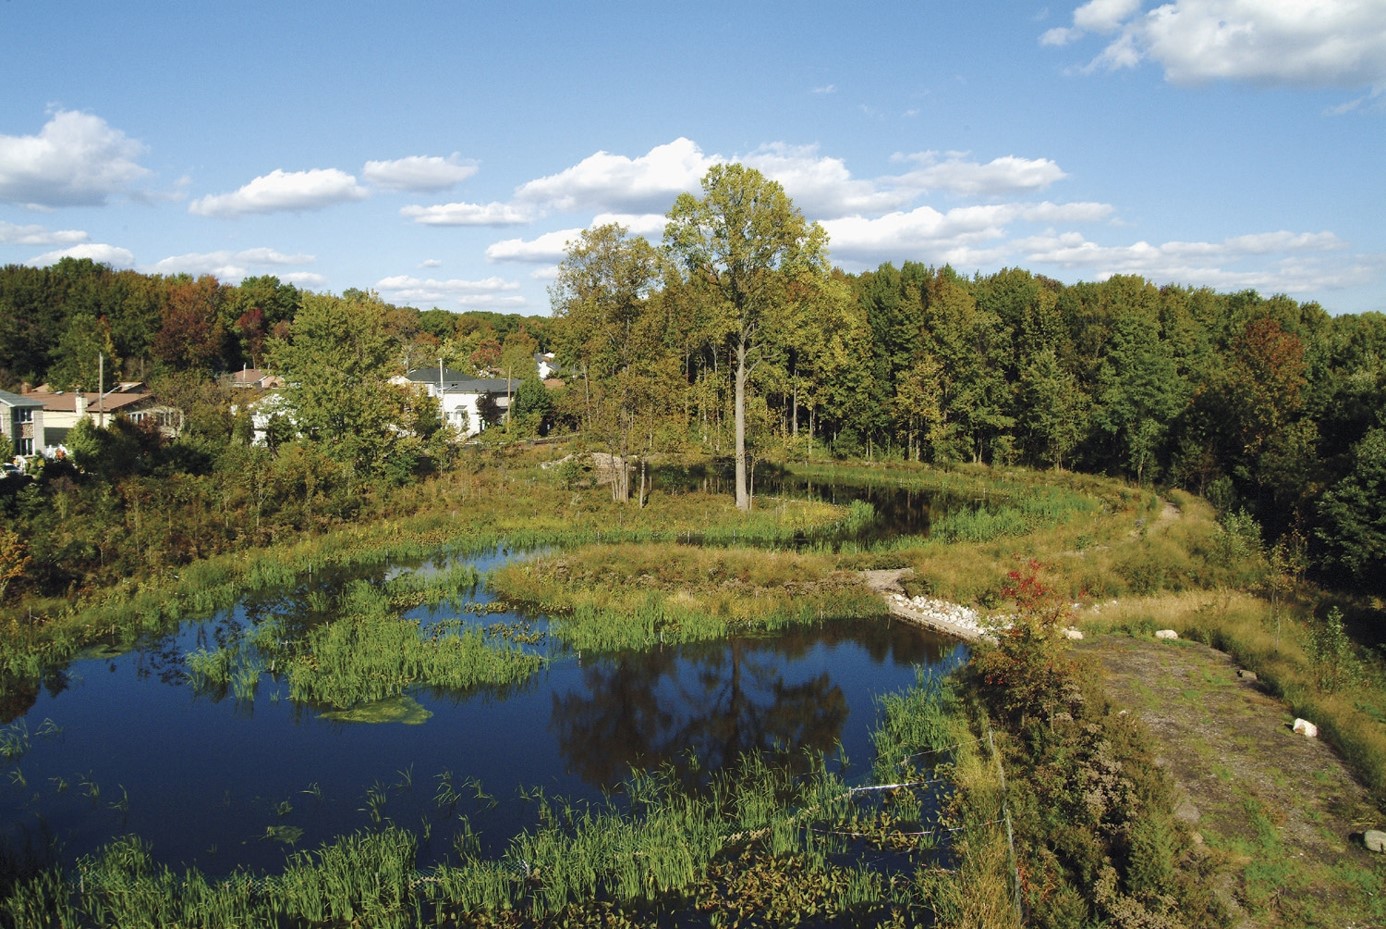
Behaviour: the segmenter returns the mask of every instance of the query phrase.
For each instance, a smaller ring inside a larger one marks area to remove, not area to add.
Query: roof
[[[440,379],[440,368],[425,366],[408,371],[404,377],[413,382],[436,385]],[[442,368],[441,373],[441,378],[445,385],[474,379],[472,375],[462,373],[449,368]]]
[[[152,395],[145,393],[122,393],[110,392],[104,395],[94,392],[51,392],[35,391],[26,396],[36,401],[35,405],[40,406],[46,411],[58,413],[63,412],[75,413],[78,397],[85,398],[87,412],[98,412],[113,413],[153,399]]]
[[[477,393],[496,392],[505,393],[508,383],[511,391],[518,387],[520,378],[512,379],[508,382],[505,378],[480,378],[444,368],[442,372],[442,378],[444,389],[451,392],[466,392]],[[437,368],[422,367],[409,371],[405,376],[409,381],[424,385],[437,386],[439,379],[439,372]]]
[[[6,391],[0,390],[0,402],[11,407],[34,408],[43,408],[42,401],[33,400],[30,395],[19,395]]]

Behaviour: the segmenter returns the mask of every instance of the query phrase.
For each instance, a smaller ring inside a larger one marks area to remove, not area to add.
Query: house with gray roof
[[[479,378],[440,366],[416,368],[401,377],[393,378],[392,383],[404,384],[438,399],[443,422],[463,438],[469,438],[482,432],[488,425],[482,418],[483,397],[491,397],[502,416],[509,411],[511,395],[518,386],[518,381],[508,381],[504,378]]]

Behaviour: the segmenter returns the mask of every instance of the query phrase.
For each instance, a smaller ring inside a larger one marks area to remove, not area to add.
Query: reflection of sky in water
[[[421,726],[334,723],[287,699],[287,685],[263,675],[253,703],[194,694],[183,682],[182,655],[233,640],[255,618],[294,609],[306,596],[300,594],[242,607],[116,658],[77,661],[39,693],[22,722],[29,735],[30,750],[18,761],[0,762],[0,834],[9,843],[61,841],[66,861],[120,835],[135,833],[152,843],[159,861],[193,863],[218,874],[239,865],[271,869],[281,865],[288,847],[266,837],[273,826],[303,829],[298,848],[310,848],[339,834],[375,826],[368,795],[379,797],[378,816],[416,832],[427,817],[433,836],[420,855],[423,862],[447,854],[455,815],[467,815],[497,855],[510,835],[528,823],[534,806],[520,797],[520,788],[541,788],[548,795],[593,799],[625,778],[629,765],[668,766],[692,780],[690,753],[702,769],[722,764],[739,750],[783,748],[792,756],[808,747],[834,756],[839,742],[853,766],[847,777],[868,769],[876,696],[912,684],[916,665],[954,661],[961,650],[918,630],[887,621],[830,623],[768,639],[662,649],[601,658],[560,654],[528,683],[500,692],[412,694],[435,715]],[[454,617],[488,624],[519,621],[515,615],[457,612],[445,607],[410,611],[423,624]],[[450,777],[463,799],[442,809],[434,800],[440,777]],[[495,801],[476,798],[475,780]],[[47,719],[61,731],[40,735]]]

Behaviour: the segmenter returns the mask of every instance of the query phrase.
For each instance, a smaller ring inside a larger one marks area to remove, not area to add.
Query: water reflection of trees
[[[783,645],[777,641],[736,641],[715,646],[643,652],[589,665],[583,671],[585,689],[554,695],[551,726],[571,770],[589,784],[610,786],[628,777],[631,769],[669,768],[688,784],[736,762],[744,754],[776,751],[792,763],[806,764],[806,752],[829,752],[838,744],[848,712],[845,695],[826,672],[799,682],[785,681]]]

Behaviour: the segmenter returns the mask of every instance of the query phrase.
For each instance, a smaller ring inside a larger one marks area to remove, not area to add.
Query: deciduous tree
[[[750,510],[751,496],[746,446],[746,400],[750,374],[757,361],[761,337],[767,328],[792,326],[798,307],[791,297],[790,283],[800,276],[826,274],[826,235],[820,226],[808,223],[778,183],[766,179],[759,171],[736,163],[711,167],[702,180],[702,198],[682,193],[669,213],[665,233],[667,246],[680,262],[689,279],[714,306],[728,335],[732,356],[736,500],[739,510]]]

